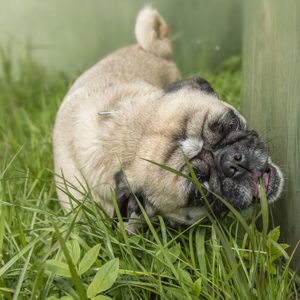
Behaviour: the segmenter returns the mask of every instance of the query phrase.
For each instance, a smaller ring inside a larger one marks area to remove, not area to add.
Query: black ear
[[[143,192],[139,191],[133,193],[129,188],[125,179],[122,171],[118,171],[114,176],[115,181],[116,185],[115,192],[118,205],[122,217],[129,219],[134,212],[137,215],[141,215],[141,210],[136,200],[137,198],[146,211],[150,218],[157,212],[154,208],[149,202]]]
[[[125,218],[129,218],[133,212],[139,213],[139,208],[134,196],[128,187],[122,171],[118,171],[114,176],[115,181],[116,185],[115,192],[118,205],[122,217]]]
[[[165,92],[167,93],[171,93],[176,92],[184,88],[198,89],[208,94],[212,94],[216,95],[215,91],[213,89],[209,83],[204,79],[198,76],[196,76],[191,78],[177,81],[171,84],[165,88]]]
[[[137,191],[133,193],[129,188],[125,179],[122,171],[118,171],[114,176],[115,181],[116,185],[115,192],[118,205],[122,218],[130,218],[134,212],[137,216],[142,214],[139,206],[136,200],[137,199],[139,200],[149,217],[154,217],[157,213],[157,209],[150,203],[145,195],[142,191]],[[116,216],[116,214],[113,215]]]

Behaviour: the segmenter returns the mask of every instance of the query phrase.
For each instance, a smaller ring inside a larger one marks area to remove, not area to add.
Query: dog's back
[[[172,52],[171,43],[168,36],[169,28],[157,11],[147,6],[138,14],[135,31],[138,44],[121,49],[109,55],[88,70],[77,79],[64,99],[57,115],[53,135],[55,170],[58,196],[65,210],[70,210],[70,200],[73,196],[78,200],[82,199],[82,191],[86,181],[86,177],[84,173],[84,168],[97,170],[97,174],[93,174],[96,184],[105,184],[100,188],[109,195],[112,183],[100,174],[109,171],[104,169],[91,157],[101,150],[101,145],[96,145],[99,127],[99,116],[96,112],[116,110],[120,102],[127,96],[138,95],[149,90],[161,90],[169,84],[179,79],[180,75],[176,66],[170,59]],[[101,199],[94,199],[100,202],[108,213],[112,215],[112,206],[110,202],[107,206]],[[75,129],[80,122],[80,130]],[[68,190],[69,194],[64,192]]]

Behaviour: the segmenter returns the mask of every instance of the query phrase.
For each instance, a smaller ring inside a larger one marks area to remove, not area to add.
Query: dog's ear
[[[115,191],[118,206],[120,210],[121,216],[124,218],[130,218],[133,213],[136,215],[141,215],[141,211],[136,199],[137,198],[142,205],[146,212],[149,217],[155,216],[158,210],[150,203],[145,195],[142,191],[138,191],[134,193],[131,192],[124,177],[123,171],[118,171],[114,176],[116,186]]]
[[[124,175],[122,171],[118,171],[114,176],[116,186],[115,191],[118,206],[122,217],[125,218],[130,218],[131,214],[135,212],[135,213],[139,213],[139,208],[137,203],[135,199],[135,197],[129,189],[126,180],[124,179]]]
[[[204,79],[198,76],[196,76],[191,78],[177,81],[171,84],[165,88],[165,92],[167,93],[171,93],[176,92],[184,88],[198,89],[205,93],[210,94],[216,95],[215,91],[213,89],[209,83]]]

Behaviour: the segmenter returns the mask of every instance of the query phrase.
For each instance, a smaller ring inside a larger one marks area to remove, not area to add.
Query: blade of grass
[[[195,226],[193,229],[192,227],[190,231],[189,232],[189,250],[191,263],[194,269],[196,269],[196,265],[194,249],[194,242],[193,235],[195,230]]]
[[[206,255],[205,246],[205,235],[206,231],[205,228],[197,228],[196,235],[196,245],[198,262],[201,273],[206,277],[207,277]]]
[[[213,225],[220,240],[222,244],[227,258],[230,266],[231,268],[235,268],[237,263],[235,259],[234,253],[231,248],[228,240],[225,235],[222,231],[219,226],[216,222],[213,222]],[[235,271],[236,275],[232,278],[237,282],[237,286],[240,286],[240,291],[244,299],[248,299],[248,294],[249,288],[246,281],[244,273],[240,272],[240,268],[237,268],[236,273]]]
[[[74,265],[71,257],[69,253],[65,242],[61,234],[58,229],[56,224],[53,224],[55,231],[61,246],[62,250],[63,253],[65,257],[70,270],[71,275],[74,282],[75,287],[81,300],[87,300],[87,298],[85,290],[81,282],[81,280]]]
[[[145,220],[157,244],[159,248],[159,250],[162,254],[168,266],[178,281],[180,282],[180,277],[171,260],[168,253],[161,242],[159,237],[158,237],[157,233],[152,224],[151,221],[148,216],[142,205],[136,196],[135,197],[135,198],[137,202]],[[187,298],[185,299],[191,299],[191,297],[184,286],[185,285],[181,285],[182,288]]]
[[[146,161],[152,164],[156,165],[161,168],[177,175],[178,176],[183,177],[189,180],[191,180],[191,177],[190,177],[186,175],[181,172],[180,172],[173,168],[163,164],[158,163],[154,161],[143,158],[141,158],[141,159]]]
[[[5,221],[6,215],[5,217],[6,212],[5,208],[0,205],[0,261],[2,260],[3,254],[3,244],[5,232]]]
[[[68,228],[67,232],[65,236],[65,238],[67,241],[74,227],[75,223],[77,219],[81,208],[84,202],[84,200],[80,205],[75,208],[72,212],[73,213],[75,212],[74,216]],[[52,283],[55,277],[53,274],[49,274],[47,281],[44,288],[42,292],[42,298],[46,298],[52,285]],[[62,246],[57,253],[56,255],[56,259],[60,258],[62,249]],[[49,254],[47,254],[44,258],[44,263],[47,258]],[[55,232],[56,232],[55,227],[53,227]],[[51,248],[54,249],[55,247],[55,246]]]
[[[0,180],[2,180],[5,174],[12,164],[23,149],[25,145],[24,143],[23,145],[21,145],[17,151],[13,156],[6,166],[2,172],[0,176]]]
[[[25,262],[25,263],[20,274],[15,290],[13,297],[13,300],[17,300],[21,298],[20,295],[21,288],[25,277],[26,276],[26,272],[28,272],[28,267],[30,260],[31,260],[34,249],[34,245],[30,250]]]
[[[263,235],[264,247],[265,247],[267,239],[267,235],[269,230],[269,216],[268,205],[265,190],[262,180],[261,178],[259,181],[259,195],[260,199],[262,216],[263,228]]]

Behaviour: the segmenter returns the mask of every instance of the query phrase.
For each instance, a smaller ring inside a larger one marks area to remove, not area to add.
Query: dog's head
[[[255,131],[248,129],[245,119],[232,107],[219,99],[207,81],[197,77],[176,82],[166,88],[162,106],[155,116],[159,119],[163,119],[162,126],[159,121],[152,123],[157,127],[153,136],[141,152],[141,156],[174,168],[187,175],[189,174],[186,159],[189,161],[203,187],[208,199],[216,210],[222,210],[223,206],[213,194],[217,194],[240,210],[247,208],[259,199],[258,186],[260,177],[265,187],[268,202],[276,201],[282,191],[283,179],[281,171],[270,159],[266,146]],[[202,214],[204,202],[198,191],[191,181],[153,165],[149,166],[139,170],[139,178],[133,176],[133,181],[138,181],[139,191],[143,203],[151,212],[158,211],[171,220],[188,224],[194,222]],[[129,205],[132,209],[132,201],[126,200],[125,211]],[[130,217],[130,211],[125,214]]]

